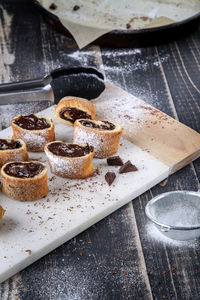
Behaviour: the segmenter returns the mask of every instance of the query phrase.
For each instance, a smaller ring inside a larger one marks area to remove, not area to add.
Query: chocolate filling
[[[87,113],[86,112],[81,110],[77,108],[71,107],[67,107],[67,108],[63,110],[59,113],[60,117],[61,118],[65,120],[70,121],[72,123],[73,123],[78,119],[91,119],[91,116]]]
[[[113,130],[115,129],[115,125],[114,124],[107,121],[101,121],[101,124],[96,124],[96,123],[85,120],[80,120],[79,123],[84,126],[87,127],[93,128],[101,130]]]
[[[19,141],[11,140],[9,141],[5,139],[0,139],[0,150],[7,150],[14,149],[18,149],[22,147],[21,143]]]
[[[16,124],[20,127],[24,129],[31,130],[40,130],[45,129],[50,127],[50,124],[47,122],[45,118],[39,118],[33,114],[29,114],[31,115],[20,116],[17,120],[16,118],[15,123]]]
[[[44,170],[44,166],[42,164],[38,163],[34,163],[32,162],[28,163],[18,162],[13,162],[15,163],[10,163],[4,168],[4,172],[8,175],[13,177],[24,178],[30,178],[34,177],[40,173]]]
[[[75,144],[67,144],[59,142],[55,142],[48,145],[48,150],[54,154],[56,155],[68,157],[79,157],[84,156],[94,151],[94,150],[93,146],[89,146],[88,143],[86,146],[82,146]]]

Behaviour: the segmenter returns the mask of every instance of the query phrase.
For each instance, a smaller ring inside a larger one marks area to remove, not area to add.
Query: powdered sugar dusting
[[[126,73],[131,73],[134,71],[142,70],[144,71],[148,69],[152,65],[159,68],[161,62],[166,62],[169,58],[169,54],[164,53],[159,56],[156,54],[152,55],[148,54],[144,57],[142,52],[143,50],[139,48],[130,48],[124,49],[124,47],[121,51],[120,49],[115,50],[103,49],[102,53],[103,59],[107,60],[110,59],[115,59],[115,64],[111,66],[108,64],[104,64],[100,65],[100,68],[103,69],[110,74],[110,77],[112,77],[112,73],[121,72],[122,68],[122,64]],[[83,65],[88,66],[88,56],[96,57],[96,52],[91,50],[81,50],[79,51],[75,51],[67,56],[83,63]],[[132,62],[130,65],[130,61]]]
[[[0,128],[3,127],[3,128],[6,127],[10,126],[11,120],[18,115],[23,114],[27,114],[36,113],[44,109],[48,106],[49,106],[49,101],[39,101],[37,102],[29,102],[21,104],[21,103],[12,104],[4,105],[0,105]],[[9,111],[9,115],[8,113]]]
[[[84,168],[88,167],[87,163],[84,156],[83,157],[75,158],[70,158],[58,156],[55,155],[49,151],[45,151],[46,154],[49,161],[51,165],[51,169],[54,174],[60,174],[60,176],[66,177],[77,178],[77,174],[78,175],[83,172],[84,172]]]
[[[19,126],[20,130],[13,129],[13,135],[15,138],[19,138],[23,140],[27,145],[27,149],[30,151],[44,151],[44,147],[48,142],[52,142],[54,139],[54,129],[52,128],[53,124],[51,120],[47,119],[47,121],[50,125],[50,127],[40,130],[31,130],[25,129]]]
[[[195,239],[194,240],[182,241],[171,239],[162,234],[152,222],[148,222],[146,226],[146,234],[147,240],[148,240],[152,239],[158,243],[163,243],[169,245],[167,246],[176,247],[182,247],[195,248],[199,248],[199,240]]]
[[[141,105],[141,100],[133,96],[129,97],[123,94],[117,89],[108,88],[97,100],[94,100],[94,102],[97,106],[97,118],[102,118],[102,116],[108,117],[112,121],[118,122],[121,126],[126,127],[127,130],[131,130],[143,127],[145,123],[151,118],[151,114],[149,112],[150,109],[155,112],[158,111],[147,104]],[[109,111],[107,105],[105,105],[105,102],[109,103]],[[132,126],[130,127],[126,125]]]
[[[33,262],[90,226],[125,204],[168,176],[169,168],[165,165],[155,159],[147,153],[125,140],[121,139],[118,155],[125,161],[130,159],[137,167],[139,171],[125,174],[118,174],[118,167],[114,167],[108,166],[105,159],[94,159],[94,172],[93,176],[83,180],[72,180],[59,177],[53,174],[49,171],[49,193],[45,198],[32,202],[21,202],[10,199],[1,194],[1,205],[6,211],[1,227],[0,252],[1,262],[0,277],[0,281],[4,280]],[[56,137],[62,140],[71,139],[73,128],[60,123],[56,128]],[[48,162],[45,153],[30,153],[30,160],[38,160],[42,162]],[[116,179],[110,187],[105,180],[105,175],[108,171],[112,171],[116,173]],[[8,139],[12,134],[11,127],[0,133],[1,138],[7,137]],[[53,106],[41,114],[52,117],[53,113]],[[25,249],[31,249],[31,254],[27,253]]]
[[[156,157],[159,157],[160,160],[167,161],[167,159],[161,152],[158,156],[156,147],[151,148],[151,144],[156,142],[159,144],[164,143],[164,137],[165,135],[171,138],[173,131],[177,129],[177,125],[176,121],[160,111],[138,98],[130,94],[118,87],[107,82],[105,91],[96,99],[92,101],[97,105],[97,111],[96,118],[99,119],[105,118],[109,121],[119,123],[123,128],[123,134],[126,138],[135,143],[141,147],[145,147],[145,150],[152,151]],[[149,143],[145,142],[140,138],[148,135]],[[158,134],[159,131],[162,130],[162,134]],[[169,132],[168,128],[170,128],[170,132]]]
[[[118,129],[118,126],[120,130],[120,128],[118,124],[114,125],[117,126],[114,130],[108,130],[107,129],[106,134],[101,133],[104,131],[94,130],[96,129],[92,130],[89,128],[85,126],[74,126],[74,135],[73,142],[75,143],[79,143],[83,144],[88,143],[88,144],[93,146],[95,150],[95,157],[100,157],[98,158],[107,157],[113,155],[116,151],[115,152],[112,150],[116,149],[117,151],[120,140],[120,136],[122,135],[116,133]],[[96,123],[100,122],[101,124],[101,121],[96,121]]]
[[[102,151],[102,146],[105,147],[103,148],[109,150],[109,145],[106,145],[105,143],[102,145],[102,143],[98,134],[98,133],[95,132],[90,130],[88,132],[87,128],[84,128],[76,126],[75,128],[74,126],[74,134],[73,143],[79,143],[81,144],[88,143],[88,144],[93,146],[95,150],[95,154],[97,155],[101,155]]]
[[[29,148],[32,149],[39,146],[42,150],[42,152],[46,143],[46,139],[45,136],[33,134],[32,132],[27,132],[22,136],[21,137],[28,146],[29,144]]]
[[[2,154],[1,160],[0,167],[5,163],[12,161],[24,161],[26,157],[26,153],[21,149],[17,150],[19,149],[15,149],[14,151],[10,151],[9,157],[7,154],[4,158]]]
[[[112,73],[113,74],[117,72],[121,72],[122,68],[122,64],[126,73],[131,73],[135,71],[140,71],[140,70],[144,71],[148,70],[149,66],[151,66],[160,67],[160,63],[165,62],[169,59],[169,54],[165,54],[165,55],[160,57],[160,60],[157,54],[151,55],[146,55],[145,58],[141,54],[142,51],[139,49],[130,49],[121,51],[111,52],[106,51],[102,53],[105,55],[105,59],[109,59],[109,57],[113,57],[116,58],[114,66],[109,66],[109,64],[105,65],[101,65],[107,73],[108,72],[110,77],[112,77]],[[122,58],[126,57],[126,59]],[[130,61],[132,62],[130,65]]]
[[[9,160],[9,161],[13,160],[14,161],[23,161],[24,159],[25,154],[24,153],[22,150],[23,149],[19,149],[20,151],[15,150],[14,153],[13,151],[11,155],[10,153]]]

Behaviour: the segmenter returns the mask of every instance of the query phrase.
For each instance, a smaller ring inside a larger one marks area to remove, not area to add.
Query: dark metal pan
[[[179,39],[187,35],[196,29],[200,23],[200,11],[198,13],[182,21],[158,27],[143,29],[134,30],[130,29],[126,30],[114,30],[100,37],[92,43],[101,46],[116,47],[139,47],[156,45],[164,43],[171,41],[175,39]],[[59,32],[69,37],[73,38],[69,31],[64,27],[57,16],[50,12],[45,9],[37,0],[33,0],[33,1],[43,15],[44,19],[50,24]]]

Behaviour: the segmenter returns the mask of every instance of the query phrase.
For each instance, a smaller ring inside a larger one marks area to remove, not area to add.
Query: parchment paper
[[[39,0],[40,3],[49,11],[59,17],[59,18],[62,23],[70,32],[78,44],[79,48],[82,48],[104,34],[115,29],[139,29],[160,26],[183,20],[194,15],[200,11],[200,0],[183,0],[181,1],[173,0],[116,0],[55,0]],[[52,3],[56,4],[56,9],[49,9]]]

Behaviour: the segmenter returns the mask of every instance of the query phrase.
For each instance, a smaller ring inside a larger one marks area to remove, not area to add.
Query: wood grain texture
[[[97,119],[106,119],[120,124],[123,128],[123,136],[127,139],[152,155],[165,164],[170,167],[170,173],[174,172],[191,162],[193,160],[199,157],[200,153],[200,134],[188,127],[149,105],[145,102],[118,88],[114,85],[108,83],[105,90],[94,102],[97,107]]]
[[[163,192],[174,190],[197,190],[199,187],[199,181],[197,176],[199,168],[199,158],[194,164],[186,167],[170,177],[162,183],[148,192],[141,196],[133,203],[136,219],[141,241],[152,292],[154,299],[198,299],[200,291],[199,280],[199,263],[197,259],[199,254],[199,242],[186,244],[182,243],[174,244],[163,240],[160,236],[156,235],[152,227],[149,228],[149,224],[144,212],[144,208],[149,199]],[[164,71],[164,66],[170,65],[173,70],[173,57],[174,53],[168,49],[173,47],[174,43],[158,47],[154,48],[132,49],[120,51],[117,56],[114,50],[112,56],[108,49],[103,49],[102,53],[103,61],[106,71],[107,78],[111,80],[136,96],[140,97],[148,103],[197,130],[194,126],[198,115],[198,111],[196,111],[195,117],[191,123],[189,123],[191,111],[188,109],[184,109],[185,118],[181,119],[182,112],[176,110],[174,95],[172,90],[175,86],[169,87],[168,80],[177,84],[179,78],[175,73]],[[200,31],[194,33],[191,37],[183,40],[183,48],[186,41],[192,42],[193,38],[199,46],[199,41]],[[185,90],[189,87],[184,85],[180,91],[180,99],[184,96]],[[188,65],[188,73],[196,72],[196,64],[192,68]],[[188,97],[187,102],[190,108],[190,100]],[[184,56],[188,56],[187,49]],[[194,56],[198,56],[197,50]],[[113,69],[108,67],[113,65]],[[115,63],[117,60],[117,68]],[[189,56],[188,60],[192,59]],[[182,106],[178,109],[183,109]]]
[[[5,299],[11,299],[15,297],[19,299],[90,299],[115,299],[118,297],[122,299],[130,299],[134,297],[138,299],[152,299],[152,296],[146,271],[145,264],[135,220],[132,206],[123,207],[124,214],[119,212],[114,216],[120,219],[115,227],[116,220],[108,218],[101,222],[96,232],[93,227],[80,236],[80,241],[76,243],[76,239],[62,246],[52,253],[14,277],[1,285],[0,290],[0,298]],[[43,75],[47,71],[59,66],[98,66],[102,69],[100,52],[96,47],[89,47],[80,52],[76,50],[73,43],[68,39],[57,34],[50,28],[40,19],[41,25],[38,35],[37,40],[43,50],[39,55],[37,50],[33,60],[34,52],[29,53],[30,49],[28,44],[23,43],[13,44],[13,52],[16,53],[22,52],[26,55],[26,59],[18,55],[12,70],[13,78],[17,75],[19,80]],[[24,34],[28,35],[32,28],[35,19],[38,22],[37,10],[36,12],[25,3],[26,9],[27,26]],[[34,60],[40,63],[40,69],[38,74],[38,66],[33,64],[31,71],[29,74],[23,72],[23,66]],[[18,18],[22,18],[22,10],[18,7],[8,6],[9,13],[12,14],[18,13]],[[15,35],[20,32],[21,27],[17,24],[17,17],[12,25],[11,31],[15,29]],[[95,243],[90,243],[87,235],[91,235],[90,240],[98,241]],[[16,66],[20,67],[21,72],[16,73]],[[28,22],[31,18],[32,22]],[[43,287],[41,290],[41,283]]]
[[[199,187],[200,159],[174,174],[166,181],[144,194],[133,202],[134,215],[131,205],[127,205],[66,244],[60,247],[42,259],[4,283],[0,285],[0,299],[18,300],[75,299],[159,299],[198,300],[200,292],[199,273],[200,268],[199,257],[200,252],[199,242],[184,245],[180,244],[174,245],[156,239],[153,231],[151,236],[148,230],[148,222],[144,213],[145,204],[154,196],[160,193],[172,190],[183,189],[197,190]],[[21,80],[36,77],[57,66],[95,66],[104,71],[108,79],[150,104],[194,129],[199,131],[199,95],[193,84],[198,87],[200,79],[198,75],[199,67],[200,30],[177,42],[155,47],[131,49],[101,49],[102,59],[98,49],[91,47],[78,51],[73,41],[56,33],[53,28],[45,24],[38,12],[28,1],[21,0],[16,4],[15,0],[0,1],[1,5],[12,18],[12,23],[3,21],[3,25],[0,37],[1,48],[5,43],[2,37],[10,30],[6,44],[10,45],[10,53],[18,58],[10,65],[4,60],[0,70],[4,77],[1,81]],[[190,79],[187,77],[180,59],[180,54]],[[18,111],[28,110],[30,106],[18,107]],[[5,115],[6,109],[1,116],[6,124]],[[34,110],[41,110],[40,105],[32,108]],[[21,21],[26,25],[22,30]],[[30,37],[30,30],[34,38]],[[14,107],[11,112],[16,113]],[[137,220],[135,225],[134,214]]]

